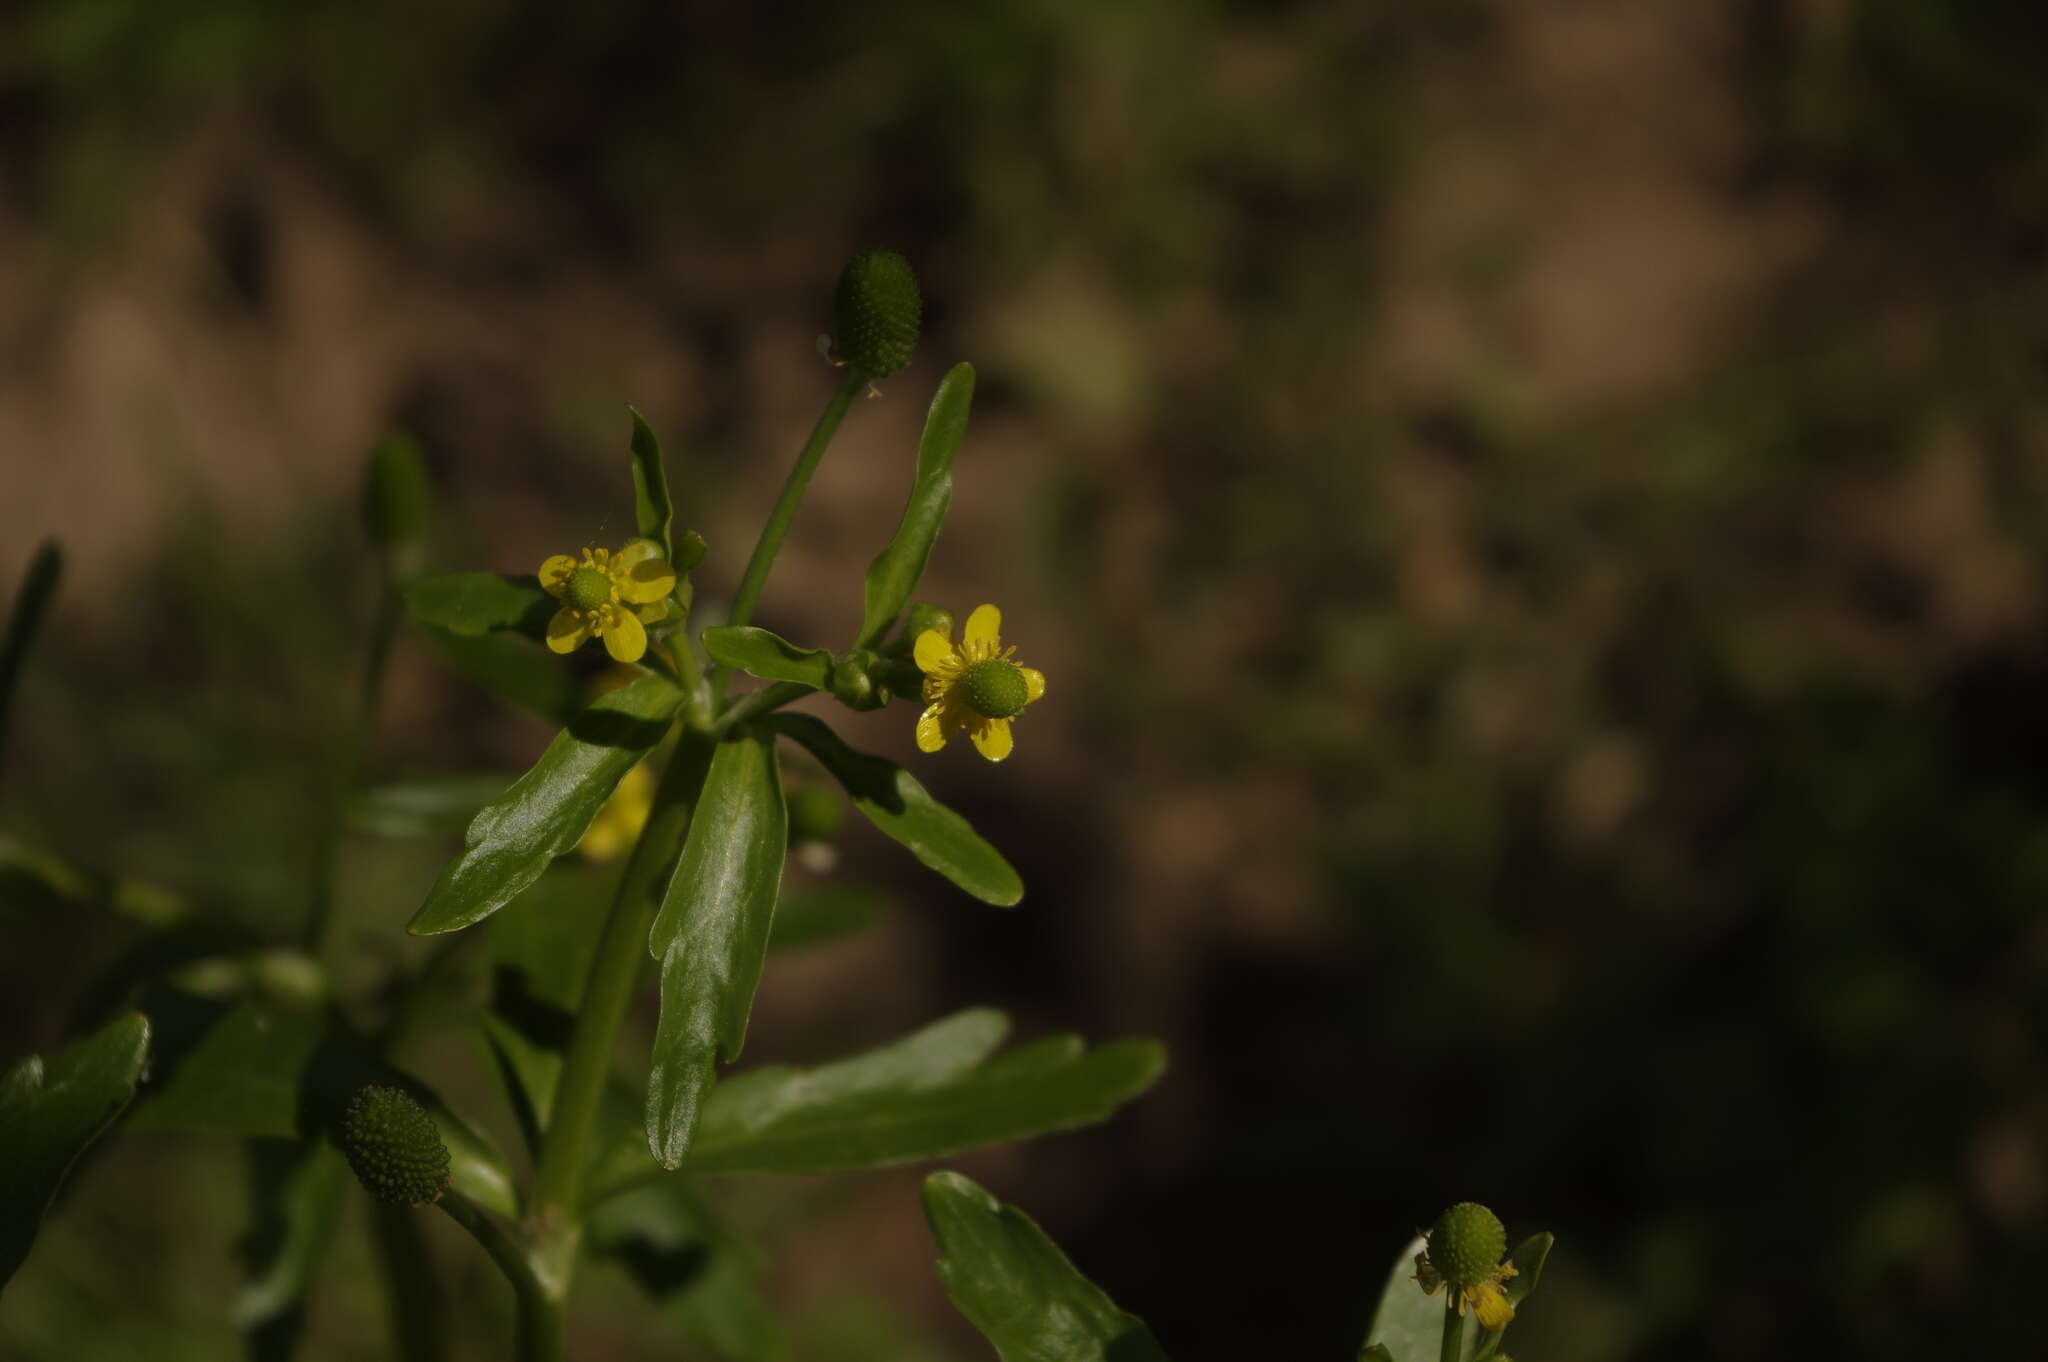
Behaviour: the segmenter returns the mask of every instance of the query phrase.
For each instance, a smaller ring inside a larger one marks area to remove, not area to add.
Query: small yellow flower
[[[666,618],[669,598],[677,583],[676,573],[651,540],[635,540],[617,552],[584,548],[581,562],[567,555],[553,555],[542,564],[537,575],[544,589],[564,602],[547,627],[547,645],[561,655],[572,652],[594,635],[601,637],[610,656],[619,663],[635,663],[646,653],[647,639],[644,625]]]
[[[591,861],[603,861],[613,859],[632,845],[650,815],[655,781],[644,765],[636,765],[628,771],[591,823],[577,847],[578,852]]]
[[[912,654],[925,677],[923,694],[929,705],[917,723],[916,736],[920,750],[935,753],[956,733],[967,732],[979,752],[990,761],[1002,761],[1012,750],[1011,720],[1045,693],[1045,676],[1035,669],[1020,667],[1009,659],[1016,649],[1000,647],[1000,611],[992,604],[982,604],[968,616],[962,643],[955,645],[940,629],[925,629],[915,640]]]
[[[1426,1250],[1416,1255],[1417,1272],[1412,1277],[1426,1294],[1432,1296],[1448,1285],[1450,1289],[1449,1299],[1461,1314],[1469,1304],[1486,1330],[1496,1332],[1504,1328],[1514,1317],[1514,1309],[1506,1298],[1501,1282],[1518,1274],[1511,1261],[1500,1263],[1479,1281],[1463,1285],[1448,1283],[1434,1266]]]

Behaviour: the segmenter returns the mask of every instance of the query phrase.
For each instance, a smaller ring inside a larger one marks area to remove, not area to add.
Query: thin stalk
[[[560,1234],[572,1241],[580,1218],[583,1184],[593,1133],[620,1028],[648,959],[647,939],[659,905],[662,873],[680,844],[709,766],[715,742],[703,732],[685,727],[656,794],[650,816],[624,870],[589,973],[556,1090],[537,1165],[533,1204],[533,1219],[539,1234]]]
[[[517,1307],[515,1362],[562,1362],[564,1303],[561,1295],[548,1289],[537,1274],[533,1259],[490,1217],[459,1191],[448,1190],[436,1204],[472,1235],[496,1263],[514,1289]]]
[[[449,1317],[447,1297],[429,1251],[420,1220],[410,1208],[371,1203],[371,1229],[390,1306],[394,1356],[401,1362],[442,1362],[449,1355],[446,1321]]]
[[[757,717],[809,695],[817,693],[812,687],[794,682],[780,682],[747,694],[734,701],[719,717],[711,730],[721,734],[735,725]]]
[[[1460,1362],[1462,1349],[1463,1317],[1457,1307],[1459,1297],[1457,1287],[1448,1287],[1445,1307],[1445,1315],[1440,1347],[1440,1362]]]
[[[812,474],[851,404],[869,381],[864,373],[850,370],[822,413],[786,481],[777,502],[761,532],[732,603],[728,623],[735,627],[749,624],[768,577]],[[727,676],[723,668],[712,667],[714,701],[722,700]]]

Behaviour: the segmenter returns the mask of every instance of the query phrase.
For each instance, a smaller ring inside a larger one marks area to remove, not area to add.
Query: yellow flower
[[[1011,720],[1045,693],[1045,677],[1037,670],[1018,666],[1009,659],[1016,649],[1000,647],[1000,611],[992,604],[982,604],[968,616],[962,642],[956,645],[939,629],[926,629],[914,640],[914,659],[925,676],[923,695],[929,705],[917,723],[916,736],[920,750],[935,753],[956,733],[968,732],[977,750],[990,761],[1003,761],[1012,751]]]
[[[676,584],[676,573],[651,540],[635,540],[617,552],[585,548],[580,562],[568,555],[553,555],[541,565],[538,575],[543,588],[565,602],[547,625],[547,645],[561,655],[573,652],[593,635],[601,637],[610,656],[619,663],[635,663],[645,654],[648,639],[643,625],[661,620],[668,614],[668,598]]]
[[[591,823],[577,847],[580,854],[593,861],[609,861],[631,846],[649,817],[655,781],[644,765],[636,765],[628,771]]]
[[[1461,1314],[1469,1303],[1485,1330],[1496,1332],[1504,1328],[1514,1317],[1514,1308],[1507,1300],[1501,1282],[1518,1274],[1511,1261],[1500,1263],[1479,1281],[1464,1285],[1448,1283],[1432,1263],[1426,1250],[1416,1255],[1417,1270],[1413,1278],[1427,1295],[1433,1296],[1446,1286],[1450,1287],[1449,1299]]]

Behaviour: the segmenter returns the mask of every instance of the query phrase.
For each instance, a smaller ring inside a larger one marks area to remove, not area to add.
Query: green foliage
[[[406,583],[403,594],[408,612],[417,623],[468,638],[500,631],[515,631],[535,640],[544,639],[548,622],[560,605],[540,584],[536,576],[469,571],[431,576]]]
[[[686,1178],[670,1177],[648,1182],[607,1200],[592,1213],[590,1225],[593,1252],[618,1260],[647,1294],[662,1303],[664,1313],[686,1335],[728,1362],[769,1362],[784,1355],[785,1339],[760,1286],[764,1260],[760,1250],[725,1227]]]
[[[930,1158],[1100,1121],[1150,1087],[1164,1069],[1164,1052],[1152,1042],[1125,1041],[1087,1051],[1077,1036],[1050,1037],[998,1058],[989,1058],[1009,1032],[1008,1018],[992,1009],[972,1009],[954,1015],[881,1049],[814,1069],[762,1068],[724,1081],[711,1094],[687,1167],[697,1173],[809,1173],[877,1167]]]
[[[55,541],[47,541],[39,547],[17,592],[9,618],[4,641],[0,641],[0,755],[3,755],[11,699],[21,671],[49,605],[55,594],[62,570],[62,553]]]
[[[744,729],[722,740],[713,756],[680,859],[648,942],[661,967],[661,1006],[648,1089],[647,1127],[650,1150],[665,1167],[677,1168],[687,1154],[716,1061],[732,1062],[739,1054],[767,950],[787,842],[786,812],[773,740],[764,730]]]
[[[146,1017],[128,1014],[46,1060],[34,1055],[17,1062],[0,1077],[0,1289],[27,1256],[38,1226],[73,1164],[132,1100],[149,1050],[151,1029]]]
[[[467,830],[465,853],[446,868],[407,928],[422,935],[466,928],[495,912],[536,880],[550,862],[574,848],[622,777],[664,736],[684,698],[682,690],[661,676],[646,673],[623,687],[600,696],[552,741],[537,763],[502,796],[479,812]]]
[[[1046,1234],[1021,1210],[1004,1204],[964,1175],[940,1171],[925,1179],[923,1194],[926,1216],[942,1253],[939,1271],[954,1305],[993,1343],[1002,1362],[1164,1362],[1165,1354],[1142,1320],[1118,1308],[1100,1289],[1080,1274]]]
[[[811,716],[782,714],[768,719],[770,727],[800,743],[842,786],[857,808],[880,830],[910,850],[918,860],[975,897],[997,906],[1014,906],[1023,896],[1023,884],[1013,868],[958,814],[936,801],[908,771],[886,758],[860,753],[845,745],[826,725]]]
[[[705,650],[714,661],[764,680],[799,684],[820,690],[828,686],[834,660],[832,654],[825,650],[801,648],[764,629],[752,626],[706,628],[702,635]]]
[[[422,624],[418,629],[455,669],[493,694],[559,725],[566,725],[582,707],[583,689],[574,673],[560,666],[557,660],[523,640],[503,633],[464,634],[451,629]]]
[[[933,398],[919,444],[913,486],[896,534],[868,568],[864,586],[864,613],[857,646],[871,647],[881,640],[911,597],[929,561],[951,499],[953,459],[964,437],[975,388],[975,371],[964,361],[948,371]]]
[[[364,521],[370,537],[383,554],[392,579],[403,582],[415,576],[424,565],[431,514],[431,492],[421,451],[415,441],[401,435],[391,435],[380,441],[371,454],[364,486]]]
[[[351,799],[348,811],[349,825],[355,830],[393,838],[451,835],[463,831],[482,808],[498,796],[511,781],[504,776],[429,776],[394,782],[362,790]]]
[[[333,1241],[348,1184],[348,1165],[327,1139],[296,1143],[255,1139],[246,1146],[254,1219],[244,1245],[248,1276],[233,1306],[234,1323],[248,1334],[251,1356],[258,1362],[283,1362],[294,1355],[305,1326],[307,1299]]]
[[[640,538],[653,540],[660,548],[662,557],[673,562],[675,557],[672,536],[674,513],[659,443],[651,428],[638,410],[629,406],[633,427],[630,446],[637,532]],[[677,564],[678,572],[687,570],[684,565]]]

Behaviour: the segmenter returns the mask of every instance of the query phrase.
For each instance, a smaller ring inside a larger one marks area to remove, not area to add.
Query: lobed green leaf
[[[31,1055],[0,1075],[0,1289],[25,1259],[43,1217],[77,1157],[98,1138],[133,1099],[150,1046],[151,1023],[139,1013],[121,1017],[48,1060]]]
[[[706,629],[701,636],[707,653],[718,663],[767,681],[792,682],[821,690],[827,688],[834,659],[829,651],[799,647],[767,630],[751,626],[728,626]]]
[[[409,614],[417,623],[464,636],[478,636],[512,629],[537,640],[544,640],[547,623],[561,604],[531,575],[514,575],[485,572],[462,572],[425,577],[406,584],[402,593]]]
[[[464,928],[492,914],[533,883],[554,859],[573,849],[624,775],[666,734],[685,695],[666,678],[650,673],[598,698],[552,741],[538,762],[498,799],[483,808],[467,827],[465,852],[446,867],[407,929],[424,936]]]
[[[891,760],[851,750],[824,722],[807,715],[776,714],[763,722],[801,744],[839,781],[856,806],[881,831],[910,850],[918,860],[975,897],[997,906],[1012,906],[1020,901],[1025,890],[1016,872],[994,847],[981,838],[964,818],[934,799],[910,773]]]
[[[913,487],[896,535],[868,567],[865,581],[863,621],[856,647],[872,647],[882,638],[910,598],[927,564],[950,502],[953,458],[965,434],[976,376],[970,363],[956,364],[941,381],[930,406],[919,446]]]
[[[635,496],[636,524],[639,537],[653,540],[660,547],[663,559],[674,560],[672,533],[674,509],[667,483],[662,455],[657,438],[640,412],[629,405],[633,426],[631,441],[631,470]]]
[[[688,1151],[716,1061],[732,1062],[739,1054],[767,949],[786,851],[787,817],[773,741],[767,733],[749,726],[727,736],[714,752],[679,861],[651,933],[650,948],[661,964],[661,1003],[648,1090],[646,1119],[650,1151],[667,1168],[679,1167]]]
[[[928,1221],[943,1255],[937,1269],[955,1306],[994,1345],[1002,1362],[1166,1362],[1163,1350],[1141,1319],[1118,1308],[1103,1291],[1079,1273],[1057,1246],[1024,1212],[1003,1203],[960,1173],[940,1171],[925,1179],[922,1196]]]

